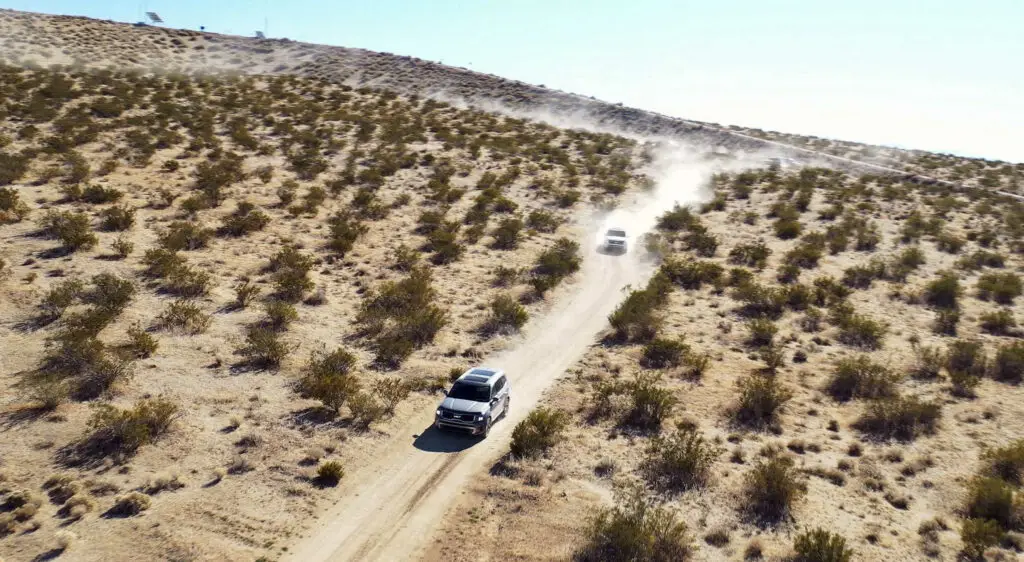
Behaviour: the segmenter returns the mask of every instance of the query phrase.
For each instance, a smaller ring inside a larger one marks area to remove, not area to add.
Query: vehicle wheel
[[[482,433],[482,437],[486,439],[488,437],[491,427],[492,423],[490,419],[488,419],[485,425]]]
[[[504,419],[507,415],[510,405],[510,397],[506,397],[505,402],[502,413],[500,417],[500,418]]]

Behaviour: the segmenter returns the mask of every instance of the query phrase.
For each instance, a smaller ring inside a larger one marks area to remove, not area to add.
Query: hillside
[[[1021,499],[1024,350],[1019,327],[1024,221],[1019,182],[1024,166],[682,120],[492,76],[386,53],[0,10],[0,204],[0,558],[244,560],[316,556],[445,560],[606,560],[630,535],[629,519],[671,532],[654,542],[668,560],[784,559],[802,532],[820,526],[843,537],[858,559],[952,560],[962,555],[1010,559],[1024,550]],[[438,437],[425,428],[450,377],[483,360],[508,366],[517,407],[485,442]],[[613,223],[630,230],[630,253],[613,257],[594,248],[603,228]],[[796,154],[800,166],[765,166],[765,156]]]

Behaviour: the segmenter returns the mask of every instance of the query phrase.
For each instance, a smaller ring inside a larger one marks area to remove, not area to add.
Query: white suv
[[[613,227],[608,229],[604,238],[604,247],[605,251],[623,253],[627,252],[627,240],[625,230]]]
[[[439,429],[454,429],[468,432],[473,435],[480,435],[487,437],[492,424],[507,413],[510,401],[510,387],[505,373],[501,370],[477,367],[467,371],[456,380],[435,412],[435,426]]]

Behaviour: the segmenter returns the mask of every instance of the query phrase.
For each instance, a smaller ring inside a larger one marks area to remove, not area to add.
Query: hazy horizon
[[[626,6],[606,0],[547,2],[530,0],[508,3],[443,0],[433,3],[391,0],[362,3],[344,1],[325,6],[311,0],[249,2],[224,0],[214,5],[193,0],[170,1],[0,0],[0,7],[134,22],[147,10],[159,12],[167,26],[243,35],[266,29],[268,36],[408,55],[689,119],[905,148],[1024,163],[1024,144],[1018,131],[1024,130],[1024,76],[1010,71],[1024,53],[1024,38],[1013,23],[1024,21],[1024,4],[1006,0],[978,1],[971,6],[943,1],[861,2],[854,6],[825,6],[809,0],[733,0],[712,4],[689,1],[639,0]]]

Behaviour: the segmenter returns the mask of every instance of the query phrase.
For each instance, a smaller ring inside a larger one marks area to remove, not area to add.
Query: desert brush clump
[[[325,461],[317,467],[316,480],[319,484],[330,486],[336,486],[344,476],[344,469],[342,464],[338,461]]]
[[[246,328],[244,344],[238,349],[238,353],[244,357],[248,365],[257,368],[267,368],[274,369],[278,368],[294,347],[282,340],[279,332],[264,326],[256,325]]]
[[[407,277],[399,281],[386,282],[365,296],[357,315],[357,321],[364,334],[374,338],[379,364],[390,367],[397,367],[416,349],[432,342],[437,333],[449,322],[448,312],[433,302],[437,299],[437,293],[432,284],[432,277],[428,269],[418,268],[409,273]]]
[[[89,432],[83,443],[83,449],[90,454],[121,457],[132,455],[142,446],[152,443],[168,432],[179,413],[179,407],[171,400],[160,398],[142,400],[126,410],[109,404],[98,404],[89,421]]]
[[[614,331],[614,338],[620,342],[635,341],[649,341],[655,337],[661,325],[661,318],[658,311],[668,300],[671,290],[668,276],[659,271],[648,283],[643,289],[633,290],[622,302],[609,317],[609,322]]]
[[[789,516],[794,505],[806,492],[806,488],[792,459],[779,453],[757,463],[747,474],[744,480],[744,492],[745,504],[743,508],[751,517],[768,522],[777,522]]]
[[[293,303],[300,301],[305,293],[311,290],[314,286],[308,275],[315,262],[314,258],[304,254],[294,247],[287,246],[272,257],[266,269],[272,274],[272,279],[276,289],[274,296],[283,301]]]
[[[793,544],[794,553],[793,562],[849,562],[853,559],[854,551],[847,546],[846,539],[840,535],[820,528],[801,533],[795,537]]]
[[[675,512],[645,496],[641,489],[635,488],[621,494],[614,507],[603,509],[594,515],[584,533],[584,544],[572,555],[575,562],[628,562],[642,560],[654,562],[684,561],[690,559],[693,550],[692,541],[686,525]]]
[[[510,451],[513,456],[521,458],[534,457],[542,454],[559,442],[568,422],[568,416],[563,412],[542,407],[531,410],[531,413],[513,429]]]
[[[196,303],[186,299],[181,299],[170,302],[157,318],[161,326],[167,329],[190,334],[198,334],[204,332],[212,322],[212,318]]]
[[[751,373],[738,382],[740,396],[733,415],[736,420],[743,424],[757,426],[767,425],[773,423],[782,407],[792,398],[792,392],[779,382],[777,378],[771,375],[756,373]]]
[[[895,383],[899,380],[886,366],[873,362],[868,356],[860,355],[841,360],[836,366],[832,376],[826,388],[827,392],[835,399],[839,401],[846,401],[856,398],[865,398],[869,399],[893,396],[897,393]]]
[[[530,282],[537,294],[542,296],[549,290],[553,288],[564,279],[580,269],[582,262],[579,252],[579,244],[567,238],[558,238],[553,247],[541,253],[538,257],[531,273]]]
[[[340,348],[332,351],[320,350],[312,352],[297,384],[298,391],[306,396],[319,400],[326,408],[336,413],[352,397],[360,391],[361,383],[355,373],[356,357],[348,351]]]
[[[71,252],[90,249],[97,244],[98,238],[93,232],[88,215],[69,211],[62,212],[49,209],[40,220],[41,233],[46,237],[59,240],[62,248],[66,251]]]
[[[491,311],[482,328],[484,334],[513,333],[521,329],[529,319],[529,315],[526,309],[514,298],[508,294],[499,294],[491,302]]]
[[[706,440],[695,428],[686,427],[666,436],[657,436],[652,439],[645,453],[641,469],[649,483],[662,490],[683,491],[704,486],[710,478],[712,465],[723,450]]]
[[[876,438],[909,441],[923,434],[934,433],[941,417],[942,407],[940,403],[924,401],[914,397],[897,397],[874,400],[868,404],[864,412],[855,424],[858,429]]]

